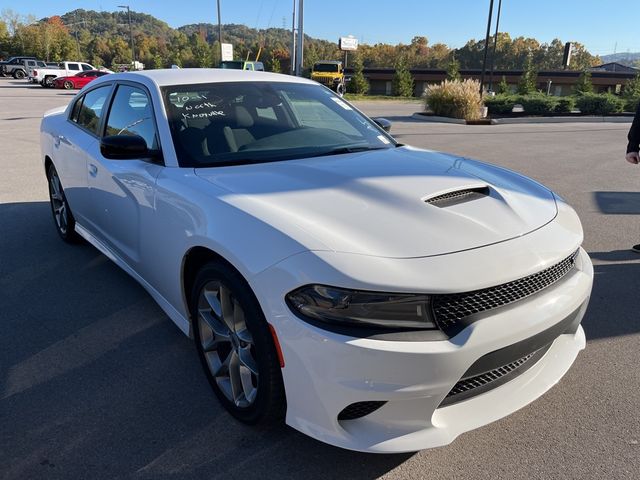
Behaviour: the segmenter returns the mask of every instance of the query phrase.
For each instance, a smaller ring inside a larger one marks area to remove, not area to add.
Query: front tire
[[[282,420],[285,409],[285,396],[279,361],[269,327],[256,298],[248,285],[240,274],[224,263],[215,261],[207,264],[197,274],[191,294],[191,311],[196,348],[206,375],[214,392],[227,411],[236,418],[247,424],[270,423]]]
[[[16,70],[15,72],[14,70],[13,77],[16,79],[21,79],[25,78],[26,75],[24,71],[22,70]]]
[[[52,88],[54,87],[54,83],[55,77],[51,76],[48,76],[43,80],[42,85],[43,87],[48,88]]]
[[[51,164],[48,169],[47,175],[49,187],[50,204],[56,229],[61,238],[68,243],[76,243],[81,239],[75,230],[75,220],[69,206],[61,183],[55,167]]]

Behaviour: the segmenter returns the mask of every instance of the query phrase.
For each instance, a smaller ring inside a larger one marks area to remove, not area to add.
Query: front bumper
[[[562,378],[585,345],[585,334],[579,324],[587,307],[593,280],[593,269],[588,255],[580,248],[574,270],[559,282],[531,297],[492,311],[491,315],[470,325],[450,340],[432,341],[393,341],[348,337],[311,326],[293,315],[282,299],[294,275],[301,284],[319,280],[305,277],[309,259],[289,259],[272,271],[265,272],[254,279],[254,288],[269,320],[275,326],[286,363],[282,371],[287,397],[287,423],[309,436],[333,445],[358,451],[388,453],[407,452],[449,444],[459,435],[508,415],[538,398]],[[535,336],[565,321],[569,317],[573,318],[571,330],[554,337],[543,356],[525,371],[497,387],[454,404],[443,406],[443,401],[454,386],[481,357]],[[354,402],[385,402],[382,407],[363,417],[351,420],[338,420],[339,413]],[[520,259],[525,244],[533,245],[542,240],[560,226],[553,221],[551,226],[512,242],[515,251],[520,251]],[[454,255],[476,259],[478,267],[495,255],[494,249],[500,249],[507,258],[512,254],[503,246],[488,247],[486,256],[468,252]],[[431,259],[416,259],[424,273]],[[391,277],[396,273],[391,262],[384,276]],[[563,247],[565,253],[572,251],[574,238]],[[510,264],[517,270],[519,266],[515,256]],[[451,261],[451,270],[456,272],[456,261]]]

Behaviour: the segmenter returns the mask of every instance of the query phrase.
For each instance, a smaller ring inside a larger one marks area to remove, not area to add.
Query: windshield
[[[315,72],[326,72],[337,73],[338,71],[338,65],[336,64],[325,64],[319,63],[321,64],[315,64],[313,68],[314,73]]]
[[[235,82],[163,87],[162,91],[173,140],[180,165],[184,167],[205,167],[277,161],[374,149],[383,149],[395,146],[394,140],[380,128],[331,91],[318,85],[278,82]]]
[[[225,69],[243,69],[244,65],[244,61],[224,61],[220,63],[220,68]]]

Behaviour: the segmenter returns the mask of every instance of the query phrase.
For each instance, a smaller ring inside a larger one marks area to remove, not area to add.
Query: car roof
[[[202,68],[186,68],[184,69],[162,69],[117,73],[101,77],[107,81],[128,80],[143,83],[150,81],[159,87],[175,85],[182,85],[227,82],[256,81],[301,83],[317,85],[315,81],[288,75],[254,71],[226,69]]]

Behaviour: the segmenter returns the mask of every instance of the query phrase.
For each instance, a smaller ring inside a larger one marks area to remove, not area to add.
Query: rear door
[[[92,220],[87,178],[87,159],[94,155],[98,147],[98,138],[106,104],[112,89],[112,84],[107,84],[91,90],[74,100],[66,125],[61,134],[54,138],[54,160],[72,211],[78,222],[91,230],[94,224]]]
[[[88,180],[94,217],[102,237],[110,247],[133,268],[141,273],[141,236],[144,231],[151,231],[155,209],[155,200],[156,178],[164,167],[159,163],[148,159],[114,160],[103,157],[98,148],[88,164]],[[152,150],[160,150],[151,97],[144,86],[131,82],[122,82],[116,87],[105,123],[104,135],[138,135],[145,139],[148,148]]]

